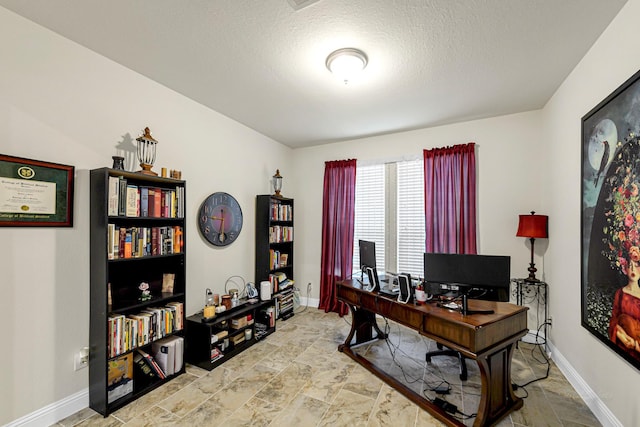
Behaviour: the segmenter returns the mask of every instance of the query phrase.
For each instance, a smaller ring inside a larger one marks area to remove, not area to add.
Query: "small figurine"
[[[141,294],[139,298],[140,301],[147,301],[151,299],[152,297],[151,292],[149,289],[149,284],[146,282],[142,282],[139,286],[140,291],[141,289]]]

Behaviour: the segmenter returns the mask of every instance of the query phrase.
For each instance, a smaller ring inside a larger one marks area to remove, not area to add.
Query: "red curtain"
[[[322,247],[319,309],[323,309],[327,312],[335,312],[342,316],[348,313],[348,307],[344,304],[337,301],[336,288],[336,282],[350,277],[352,273],[353,243],[354,237],[355,203],[356,159],[325,162],[322,226]]]
[[[426,252],[476,254],[476,186],[475,143],[468,143],[451,147],[423,150],[424,170]]]

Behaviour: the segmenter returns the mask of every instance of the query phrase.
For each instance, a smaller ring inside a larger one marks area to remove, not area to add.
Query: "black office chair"
[[[438,350],[429,352],[426,353],[426,361],[430,362],[432,357],[437,356],[443,355],[450,356],[457,356],[459,360],[460,370],[460,378],[463,382],[467,380],[467,372],[466,359],[463,354],[455,350],[449,349],[445,349],[442,344],[438,343],[437,346]]]
[[[431,363],[431,358],[435,356],[455,356],[459,359],[460,374],[459,376],[462,381],[467,381],[468,375],[466,363],[466,359],[462,353],[458,351],[452,349],[446,348],[442,344],[438,343],[437,344],[438,351],[426,352],[426,361]]]
[[[455,350],[446,348],[446,350],[442,344],[438,343],[437,344],[438,351],[426,352],[426,361],[430,362],[432,357],[441,355],[452,356],[458,356],[460,367],[460,378],[462,381],[466,381],[468,376],[467,373],[466,359],[463,354]],[[509,296],[508,291],[501,289],[490,291],[484,291],[484,294],[479,296],[479,299],[509,302]],[[476,311],[476,313],[482,313],[482,311]],[[466,301],[464,306],[466,311]]]

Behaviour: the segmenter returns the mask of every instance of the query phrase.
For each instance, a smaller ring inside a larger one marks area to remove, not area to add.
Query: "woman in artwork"
[[[640,287],[638,281],[640,277],[640,249],[636,246],[632,246],[630,250],[629,258],[622,267],[626,272],[628,279],[627,285],[617,290],[615,294],[614,299],[609,327],[609,337],[611,341],[622,347],[636,358],[640,360]]]
[[[610,340],[634,358],[640,361],[640,287],[639,283],[640,275],[640,184],[633,169],[628,166],[621,168],[621,178],[611,195],[611,209],[604,214],[607,218],[608,250],[607,256],[611,262],[612,266],[618,268],[627,278],[627,283],[615,292],[608,332]]]

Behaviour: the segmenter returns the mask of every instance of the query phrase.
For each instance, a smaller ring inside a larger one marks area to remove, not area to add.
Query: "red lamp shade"
[[[534,211],[529,215],[519,215],[519,223],[516,236],[520,237],[535,238],[548,238],[548,216],[544,215],[535,215]]]

